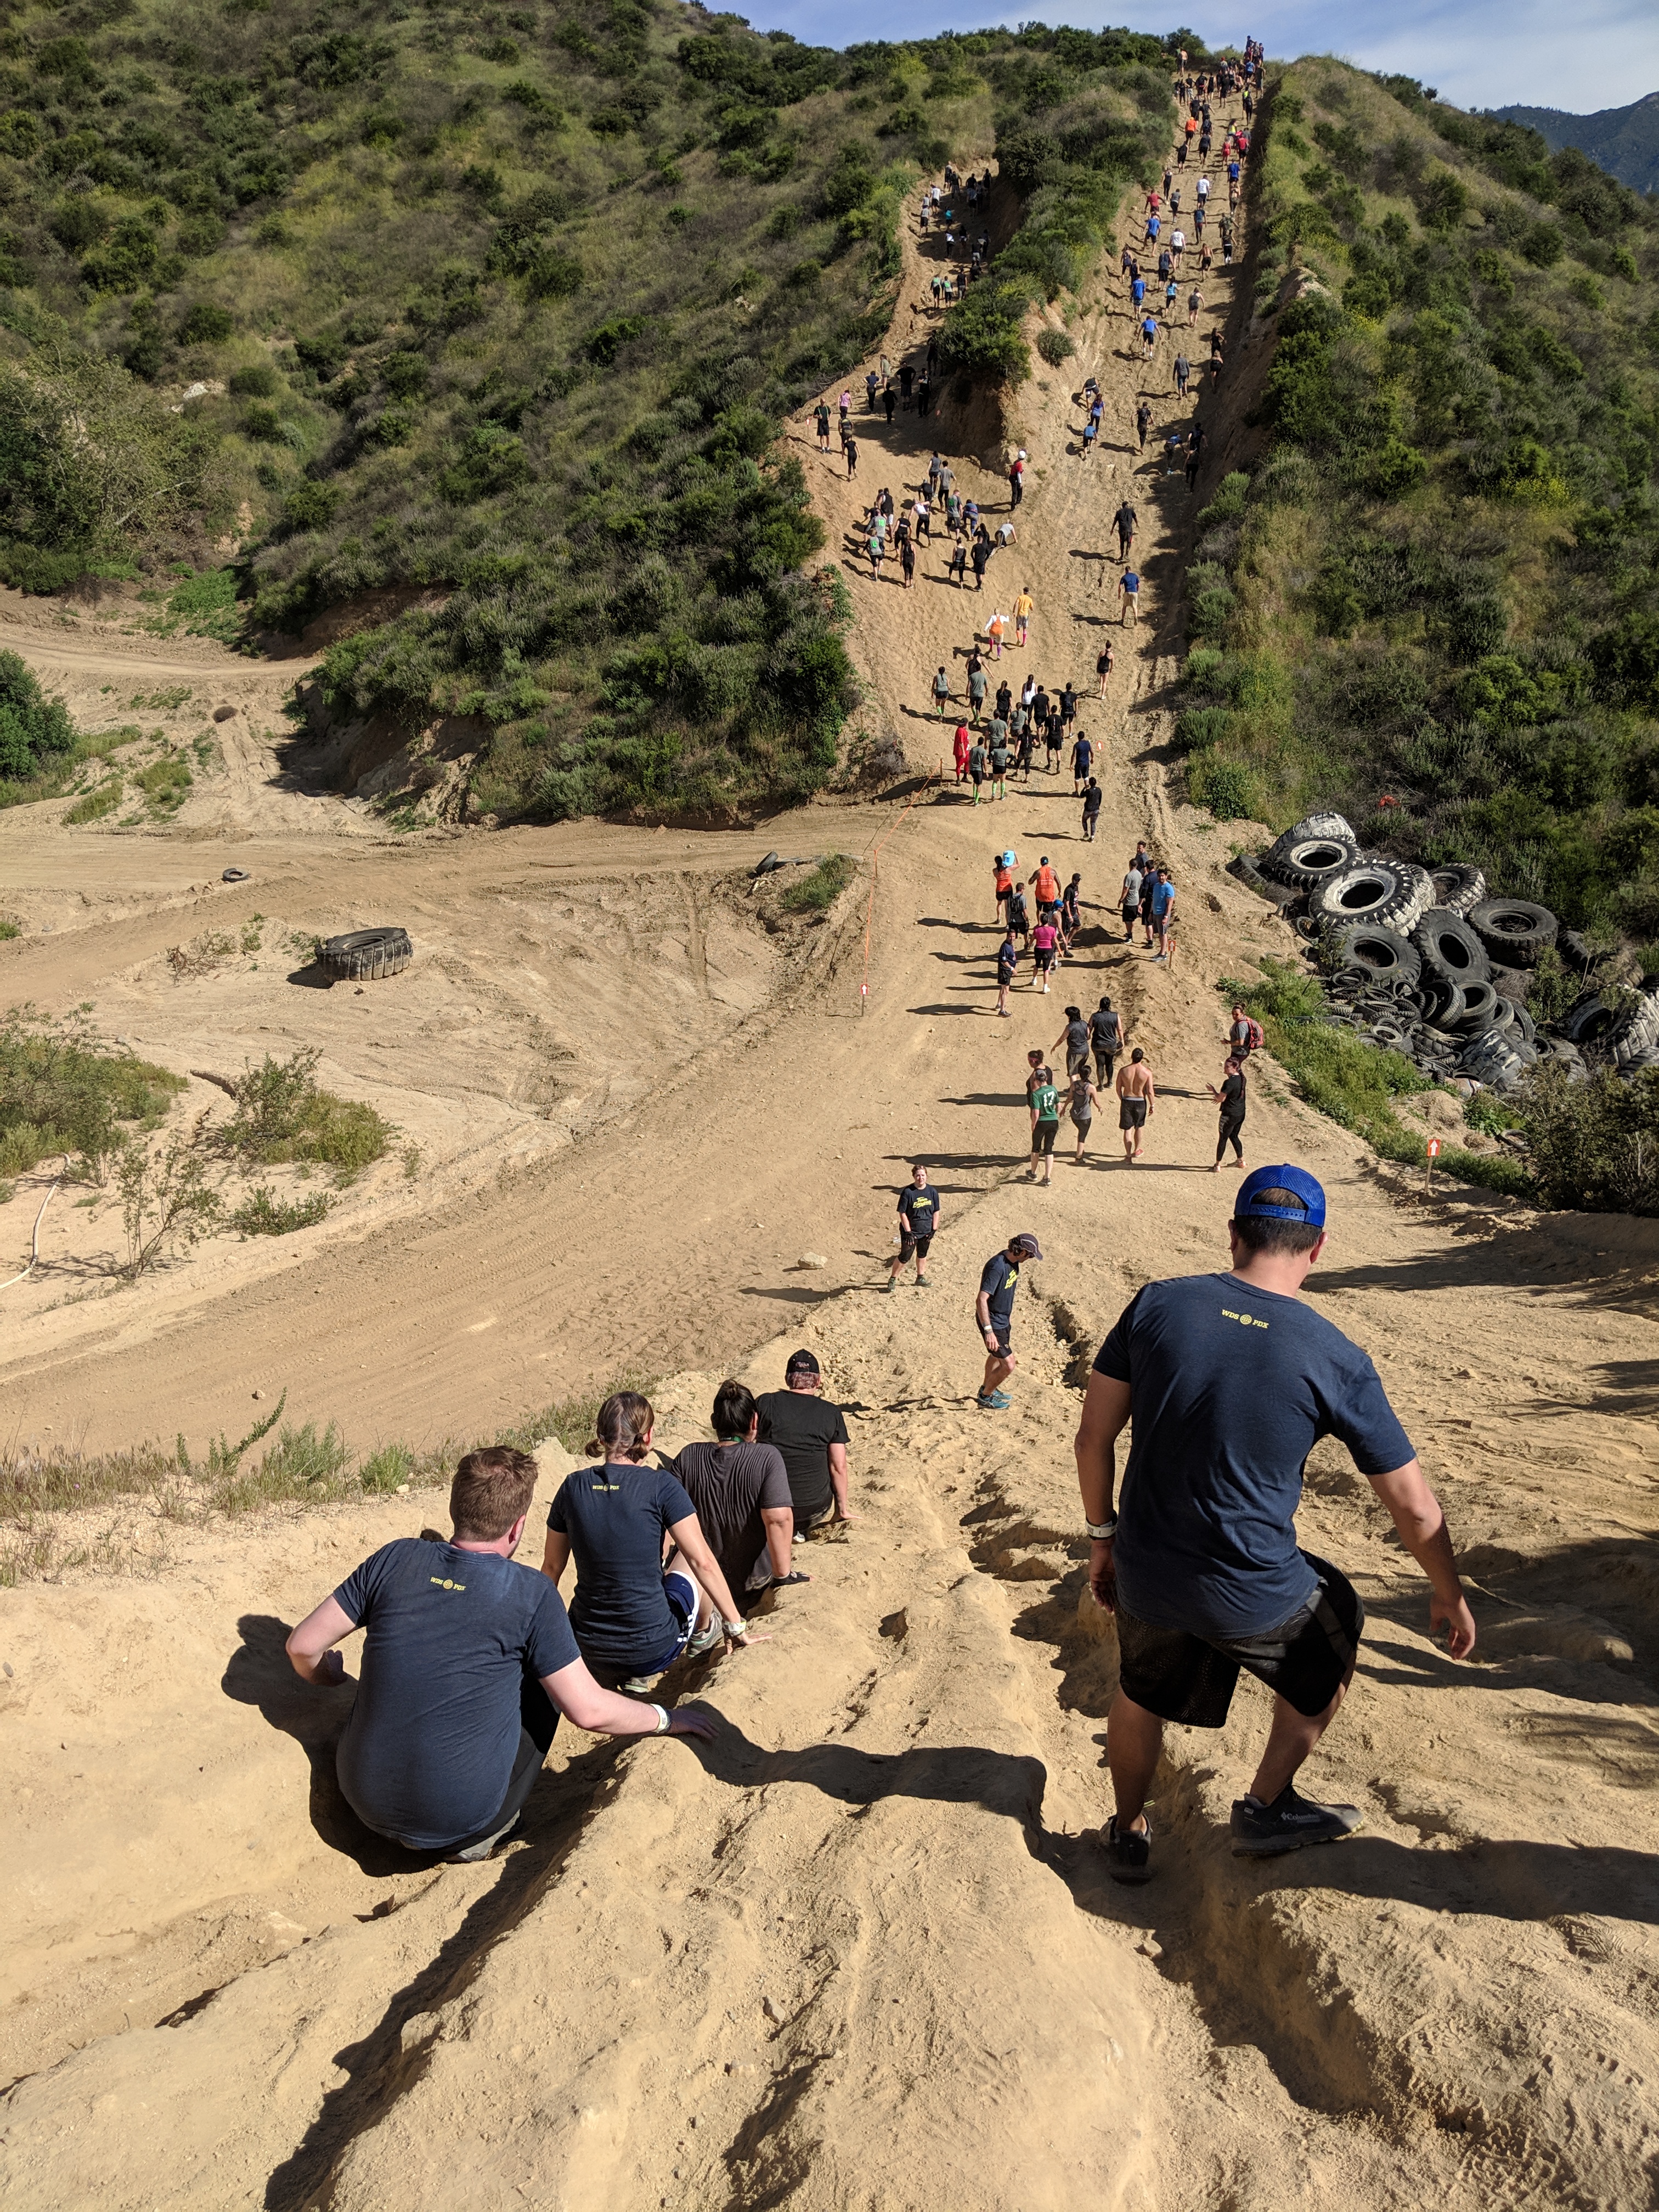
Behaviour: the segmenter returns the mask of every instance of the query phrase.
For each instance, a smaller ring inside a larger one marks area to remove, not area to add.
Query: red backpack
[[[1252,1053],[1261,1049],[1264,1042],[1264,1035],[1261,1024],[1252,1018],[1245,1017],[1249,1047]]]

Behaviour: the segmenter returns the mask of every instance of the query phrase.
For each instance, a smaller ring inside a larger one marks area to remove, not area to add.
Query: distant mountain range
[[[1539,131],[1553,151],[1567,146],[1578,149],[1629,186],[1644,192],[1659,191],[1659,92],[1653,92],[1629,106],[1581,116],[1550,108],[1510,106],[1490,111],[1495,115]]]

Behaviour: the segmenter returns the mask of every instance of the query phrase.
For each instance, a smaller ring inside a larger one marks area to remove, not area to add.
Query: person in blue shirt
[[[1168,870],[1160,868],[1157,872],[1151,898],[1151,920],[1159,946],[1152,964],[1168,963],[1170,955],[1176,892]]]
[[[1139,327],[1139,333],[1143,345],[1143,358],[1152,360],[1158,332],[1158,326],[1155,318],[1149,314],[1142,321]]]
[[[1109,1717],[1109,1757],[1116,1806],[1103,1836],[1109,1874],[1122,1881],[1149,1876],[1151,1832],[1144,1808],[1167,1723],[1214,1729],[1224,1725],[1241,1668],[1275,1693],[1269,1738],[1249,1791],[1231,1807],[1234,1854],[1266,1856],[1346,1836],[1361,1823],[1357,1808],[1314,1803],[1297,1794],[1294,1778],[1336,1713],[1352,1674],[1365,1613],[1359,1597],[1336,1566],[1297,1547],[1295,1522],[1307,1456],[1321,1437],[1337,1437],[1371,1484],[1431,1584],[1430,1634],[1444,1632],[1451,1656],[1466,1657],[1476,1638],[1443,1516],[1368,1355],[1300,1298],[1306,1277],[1326,1245],[1326,1194],[1305,1170],[1282,1164],[1257,1170],[1240,1185],[1231,1228],[1231,1271],[1146,1284],[1129,1303],[1095,1359],[1075,1445],[1095,1600],[1116,1615],[1121,1683]],[[1116,1441],[1133,1421],[1118,1513],[1113,1512]]]
[[[660,1733],[709,1739],[714,1729],[701,1716],[628,1698],[598,1683],[586,1664],[556,1589],[532,1569],[514,1562],[538,1474],[533,1456],[503,1445],[467,1454],[458,1465],[449,1496],[453,1536],[398,1539],[373,1554],[292,1631],[286,1642],[290,1661],[303,1680],[323,1688],[347,1680],[337,1644],[359,1626],[366,1632],[357,1695],[335,1759],[342,1794],[366,1826],[414,1851],[480,1861],[516,1824],[540,1771],[562,1712],[584,1730],[620,1735]]]
[[[1138,312],[1144,305],[1146,289],[1146,280],[1137,273],[1131,285],[1131,295],[1133,308]]]
[[[976,1401],[981,1410],[1006,1410],[1012,1402],[1000,1386],[1011,1376],[1017,1361],[1012,1348],[1012,1316],[1023,1261],[1043,1258],[1036,1237],[1024,1232],[1012,1238],[1005,1249],[993,1255],[983,1268],[975,1304],[975,1321],[986,1352],[984,1376]]]
[[[607,1399],[600,1408],[589,1453],[604,1453],[604,1463],[579,1469],[564,1480],[549,1511],[542,1572],[555,1589],[574,1553],[578,1580],[568,1617],[582,1656],[597,1678],[619,1687],[640,1687],[684,1653],[697,1656],[724,1639],[729,1650],[749,1642],[741,1613],[701,1529],[691,1499],[677,1476],[661,1467],[647,1467],[655,1419],[650,1402],[635,1392],[621,1392]]]
[[[916,1287],[929,1287],[926,1270],[927,1255],[942,1216],[939,1192],[928,1181],[927,1167],[919,1162],[913,1166],[911,1183],[898,1195],[897,1211],[901,1224],[899,1252],[890,1263],[886,1290],[893,1291],[904,1265],[914,1258]]]
[[[1120,579],[1119,592],[1121,623],[1138,623],[1138,606],[1141,580],[1138,571],[1129,567],[1125,569]]]

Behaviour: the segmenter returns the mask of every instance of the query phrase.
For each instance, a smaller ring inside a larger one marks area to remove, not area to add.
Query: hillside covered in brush
[[[1288,823],[1314,805],[1341,807],[1369,844],[1433,865],[1472,860],[1509,894],[1539,898],[1570,922],[1632,942],[1650,974],[1659,969],[1659,210],[1571,150],[1552,154],[1534,132],[1445,107],[1404,77],[1382,82],[1322,59],[1277,74],[1252,167],[1254,302],[1272,361],[1244,435],[1249,459],[1202,518],[1188,582],[1192,638],[1179,730],[1193,793],[1219,813]]]
[[[0,31],[0,576],[33,592],[126,574],[222,636],[301,629],[332,610],[388,611],[331,649],[325,685],[340,712],[478,716],[492,732],[475,773],[474,811],[544,818],[586,811],[709,811],[805,793],[826,780],[857,690],[840,635],[846,609],[795,463],[775,443],[782,415],[863,357],[893,309],[902,194],[953,152],[1023,145],[1024,229],[945,340],[958,403],[974,379],[1023,374],[1018,313],[1080,282],[1125,187],[1166,135],[1171,42],[1127,33],[1027,29],[831,52],[668,0],[582,0],[547,9],[245,0],[81,0],[57,13],[10,6]]]

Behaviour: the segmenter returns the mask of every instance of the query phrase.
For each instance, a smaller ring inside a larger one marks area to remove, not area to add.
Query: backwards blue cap
[[[1263,1167],[1251,1173],[1238,1188],[1233,1218],[1278,1218],[1322,1228],[1326,1221],[1326,1196],[1321,1183],[1306,1171],[1290,1164]],[[1304,1202],[1298,1208],[1263,1202],[1261,1194],[1270,1190],[1290,1191]]]

